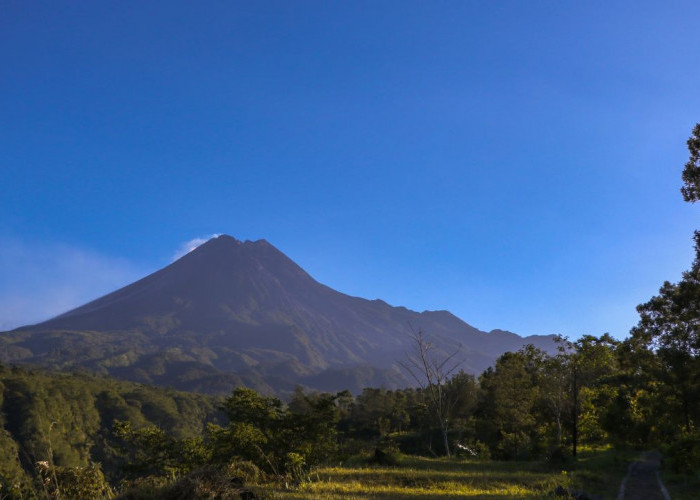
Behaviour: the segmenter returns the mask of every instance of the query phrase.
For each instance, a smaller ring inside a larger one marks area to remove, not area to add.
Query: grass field
[[[609,449],[600,450],[584,450],[577,461],[559,465],[535,461],[517,462],[482,461],[458,459],[449,460],[414,457],[403,457],[398,465],[393,467],[369,466],[344,466],[320,468],[312,472],[308,480],[295,489],[286,489],[278,485],[269,485],[262,490],[271,499],[330,499],[484,499],[555,498],[554,491],[557,486],[612,498],[616,497],[620,482],[634,453],[617,452]]]

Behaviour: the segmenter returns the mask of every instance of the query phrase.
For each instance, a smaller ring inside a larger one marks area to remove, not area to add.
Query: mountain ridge
[[[520,337],[504,330],[480,331],[446,310],[416,312],[401,306],[392,306],[380,299],[371,300],[350,296],[323,285],[266,240],[240,241],[226,234],[213,238],[169,265],[126,286],[41,323],[25,326],[0,335],[0,360],[41,364],[65,369],[78,366],[139,381],[208,392],[227,392],[226,387],[242,383],[270,392],[285,392],[297,384],[330,390],[322,373],[332,374],[340,389],[360,390],[364,380],[395,388],[409,383],[397,364],[411,348],[410,328],[424,330],[444,353],[461,347],[464,370],[478,373],[491,364],[500,353],[531,343],[552,350],[551,336]],[[349,387],[340,387],[345,372]]]

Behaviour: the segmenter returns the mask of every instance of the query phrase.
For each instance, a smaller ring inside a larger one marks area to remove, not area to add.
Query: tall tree
[[[571,344],[573,348],[569,361],[570,371],[572,423],[572,454],[576,457],[579,440],[581,405],[581,393],[583,388],[590,388],[598,384],[601,379],[614,373],[617,368],[617,359],[615,355],[615,348],[619,343],[607,333],[598,338],[591,335],[585,335]]]
[[[568,411],[571,407],[570,377],[571,344],[562,337],[557,337],[558,351],[556,355],[545,357],[542,367],[542,376],[539,385],[541,398],[548,415],[553,419],[556,427],[556,437],[554,443],[555,448],[561,447],[563,442],[564,425],[567,420]]]
[[[694,236],[696,256],[690,270],[683,273],[682,278],[678,283],[665,282],[659,290],[659,294],[637,308],[640,315],[640,322],[631,332],[638,345],[648,348],[657,354],[659,361],[659,377],[673,393],[667,404],[678,407],[676,414],[682,415],[682,425],[688,431],[700,418],[700,406],[698,402],[700,395],[700,231],[696,231]],[[684,200],[693,203],[700,200],[700,124],[696,124],[687,142],[689,157],[682,174],[683,185],[681,190]]]

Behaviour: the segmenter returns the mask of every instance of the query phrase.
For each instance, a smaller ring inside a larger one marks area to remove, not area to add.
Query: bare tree
[[[436,346],[427,340],[422,330],[415,331],[411,328],[411,338],[413,342],[413,351],[407,354],[406,360],[398,362],[413,378],[426,396],[428,409],[433,418],[438,422],[447,456],[451,456],[448,440],[449,420],[449,414],[457,402],[456,396],[447,391],[447,384],[453,374],[462,362],[456,359],[461,349],[461,344],[453,352],[446,354],[437,353]]]

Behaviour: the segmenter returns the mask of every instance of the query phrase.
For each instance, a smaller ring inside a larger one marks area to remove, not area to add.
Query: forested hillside
[[[119,381],[107,377],[62,373],[0,365],[0,481],[4,487],[4,494],[12,484],[33,484],[31,477],[36,473],[35,463],[44,461],[70,467],[86,466],[92,462],[99,462],[109,479],[120,477],[123,455],[117,450],[118,441],[113,432],[114,420],[129,422],[136,427],[157,426],[176,438],[182,439],[201,435],[207,423],[220,421],[223,415],[217,410],[219,401],[211,397]]]

